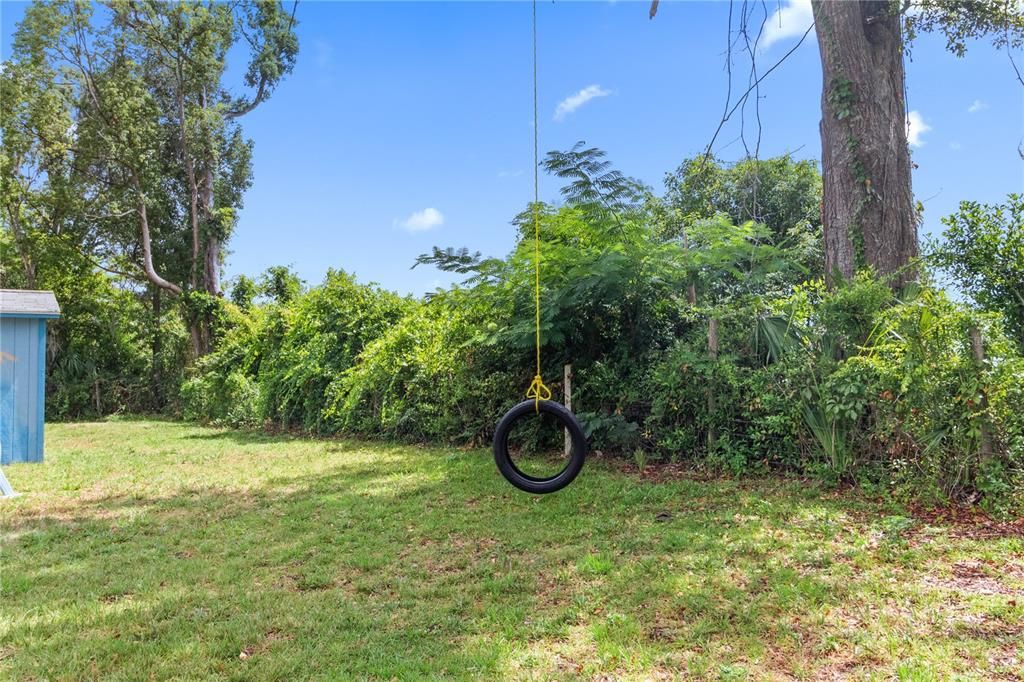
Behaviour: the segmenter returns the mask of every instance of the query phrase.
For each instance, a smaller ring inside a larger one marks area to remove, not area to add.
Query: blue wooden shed
[[[0,289],[0,464],[23,462],[39,462],[43,461],[45,372],[47,321],[61,316],[55,295],[49,291],[37,291]]]

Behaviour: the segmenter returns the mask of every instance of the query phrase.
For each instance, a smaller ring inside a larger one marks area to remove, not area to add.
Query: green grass
[[[1020,538],[971,539],[954,528],[934,527],[907,517],[899,508],[778,479],[649,482],[592,462],[570,489],[542,498],[520,494],[501,481],[487,452],[264,436],[152,420],[49,425],[47,463],[5,468],[21,497],[0,502],[3,537],[0,612],[0,677],[10,679],[137,678],[336,679],[494,678],[561,679],[1021,679],[1024,657],[1024,543]]]

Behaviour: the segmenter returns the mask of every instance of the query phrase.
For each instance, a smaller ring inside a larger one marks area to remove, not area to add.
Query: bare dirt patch
[[[947,578],[930,575],[925,575],[921,581],[926,585],[933,588],[946,590],[966,595],[1003,595],[1024,597],[1024,591],[1006,585],[998,578],[992,575],[993,568],[983,562],[975,560],[957,562],[952,567],[951,576]]]
[[[267,652],[276,642],[293,640],[295,636],[276,630],[271,630],[266,633],[261,641],[257,643],[248,645],[240,652],[239,659],[244,660]]]

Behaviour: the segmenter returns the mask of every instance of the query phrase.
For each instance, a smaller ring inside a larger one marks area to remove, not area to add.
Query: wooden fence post
[[[984,362],[984,340],[979,327],[972,326],[969,331],[974,361],[980,370]],[[987,413],[982,419],[980,427],[980,456],[983,461],[989,459],[993,453],[992,438],[988,423]],[[982,386],[981,390],[980,405],[981,409],[987,412],[988,405],[987,394],[987,387]]]
[[[565,407],[572,412],[572,363],[564,365],[563,373],[564,375],[564,386],[563,395]],[[564,430],[564,453],[567,458],[571,455],[572,443],[568,429]]]
[[[708,334],[708,350],[709,358],[714,362],[718,360],[719,340],[718,330],[719,323],[716,318],[709,319]],[[717,409],[717,405],[715,391],[713,383],[709,381],[707,392],[707,407],[709,419],[713,416]],[[717,433],[712,420],[709,424],[707,435],[707,444],[709,453],[714,449],[717,439]]]

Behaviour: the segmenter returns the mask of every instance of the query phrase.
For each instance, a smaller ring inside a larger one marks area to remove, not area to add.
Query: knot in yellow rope
[[[552,396],[551,390],[543,383],[541,375],[537,373],[526,393],[526,397],[534,399],[537,404],[541,400],[550,400]]]

